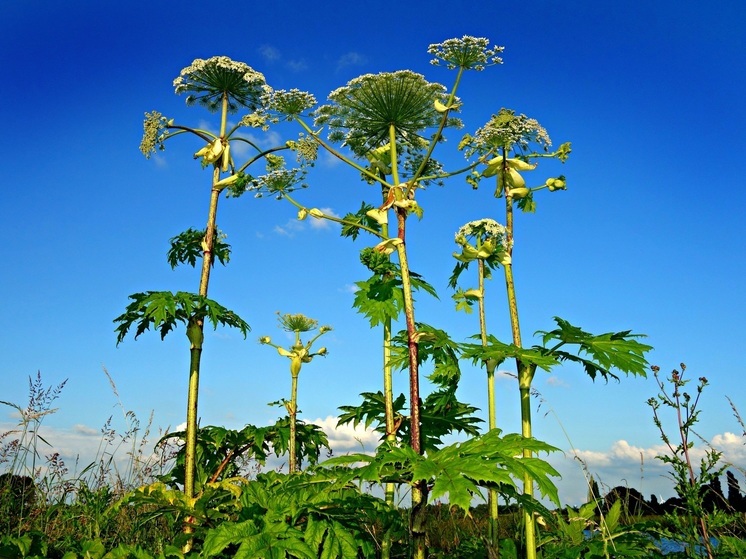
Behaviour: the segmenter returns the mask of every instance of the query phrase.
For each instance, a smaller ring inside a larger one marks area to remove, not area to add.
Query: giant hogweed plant
[[[363,231],[374,234],[380,242],[363,252],[361,258],[374,275],[370,281],[358,285],[363,293],[356,296],[356,305],[375,325],[382,324],[384,333],[384,393],[379,395],[368,395],[367,410],[345,410],[342,420],[371,422],[378,403],[383,403],[384,420],[379,422],[384,429],[387,449],[395,448],[398,431],[406,440],[410,450],[405,461],[410,463],[417,455],[428,461],[442,440],[422,412],[429,400],[445,428],[441,435],[459,428],[468,434],[476,434],[472,420],[467,418],[476,408],[453,405],[459,375],[456,354],[445,334],[416,321],[413,291],[417,286],[435,293],[421,278],[411,272],[406,232],[409,216],[423,217],[423,209],[416,195],[429,184],[476,168],[481,160],[455,172],[446,172],[432,156],[447,128],[460,126],[460,121],[451,115],[460,109],[461,103],[456,94],[464,72],[500,63],[501,46],[490,48],[487,39],[464,37],[429,46],[435,62],[457,71],[450,91],[440,84],[427,82],[423,76],[407,70],[359,76],[330,94],[328,103],[312,112],[313,126],[306,122],[305,112],[312,108],[315,101],[311,95],[296,90],[272,92],[268,104],[279,117],[298,122],[309,138],[359,172],[364,181],[381,186],[382,203],[370,205],[364,203],[360,210],[341,219],[327,215],[316,208],[307,208],[284,191],[271,193],[286,199],[297,207],[299,220],[309,216],[341,222],[343,234],[354,238]],[[410,475],[411,500],[410,533],[415,557],[425,557],[424,518],[431,476]],[[403,362],[409,374],[409,415],[405,430],[396,419],[396,406],[403,404],[403,399],[394,400],[390,377],[392,368]],[[423,402],[420,395],[420,364],[431,356],[436,364],[431,378],[441,388]],[[391,334],[391,323],[403,311],[406,328],[397,347]],[[470,491],[482,482],[495,488],[500,482],[481,474],[471,479]],[[395,234],[388,233],[390,213],[395,220]],[[381,454],[371,467],[386,467]],[[325,126],[330,130],[327,140],[316,129]],[[556,472],[544,464],[543,478]],[[432,344],[433,353],[420,355],[427,344]],[[396,265],[387,259],[396,253]],[[400,476],[386,481],[402,483]]]
[[[159,330],[162,339],[179,323],[185,324],[190,346],[190,367],[188,388],[183,487],[188,499],[195,495],[195,463],[197,440],[197,418],[200,368],[205,323],[238,328],[245,337],[250,328],[248,324],[234,312],[207,297],[211,272],[216,259],[225,264],[230,259],[230,248],[217,228],[217,210],[221,193],[237,196],[245,192],[249,185],[281,182],[288,191],[301,179],[303,171],[299,169],[286,170],[283,159],[273,153],[288,148],[287,144],[264,150],[239,133],[246,127],[267,127],[268,123],[262,109],[262,97],[271,90],[262,74],[247,65],[224,56],[197,60],[183,70],[173,82],[176,94],[187,94],[186,101],[188,105],[198,104],[219,115],[218,132],[179,124],[156,111],[146,113],[141,151],[147,158],[157,150],[163,150],[167,141],[178,136],[188,135],[196,139],[200,147],[194,155],[204,168],[211,169],[207,222],[205,230],[190,229],[172,238],[167,258],[172,267],[182,264],[196,265],[202,259],[198,293],[159,291],[151,291],[130,295],[131,302],[116,320],[117,343],[121,343],[131,329],[135,327],[135,338],[152,327]],[[234,160],[232,146],[238,143],[246,143],[253,152],[240,167]],[[267,173],[255,178],[248,173],[249,166],[260,161],[266,161]],[[248,113],[235,124],[229,125],[228,116],[240,108],[247,109]]]
[[[540,159],[553,158],[565,162],[571,150],[569,142],[550,152],[551,141],[547,132],[537,121],[507,109],[502,109],[473,135],[465,135],[459,146],[468,158],[475,158],[481,164],[466,179],[476,189],[485,179],[494,181],[496,198],[504,200],[505,230],[504,250],[500,254],[499,264],[503,267],[512,337],[512,343],[505,343],[481,329],[479,344],[464,345],[463,356],[483,364],[488,370],[510,359],[515,361],[519,386],[522,434],[527,440],[533,436],[530,401],[532,383],[537,369],[548,371],[563,361],[578,363],[593,380],[600,374],[604,379],[618,379],[615,371],[646,377],[647,362],[644,354],[653,348],[638,341],[641,336],[630,331],[613,332],[596,335],[589,333],[556,316],[557,329],[540,332],[542,344],[527,348],[523,346],[513,269],[513,252],[515,245],[515,207],[530,214],[536,211],[535,193],[544,190],[555,192],[566,188],[565,176],[551,177],[537,187],[529,187],[523,173],[535,170]],[[453,286],[470,260],[479,259],[479,239],[474,247],[457,234],[457,241],[462,247],[451,282]],[[528,559],[535,559],[537,546],[533,519],[528,509],[524,509],[525,542]],[[470,297],[483,297],[483,289],[479,288],[475,292],[465,291],[456,292],[459,303],[468,305]],[[533,496],[535,479],[525,474],[523,481],[523,495]],[[523,452],[525,458],[531,457],[532,451],[526,447]],[[482,240],[481,252],[487,253]]]
[[[485,280],[492,277],[492,271],[501,264],[505,265],[509,259],[509,249],[505,227],[491,219],[483,219],[465,224],[457,232],[454,238],[461,251],[453,254],[457,262],[448,284],[457,291],[453,297],[456,302],[456,308],[470,314],[476,301],[478,311],[479,337],[483,347],[488,346],[488,336],[485,301]],[[483,360],[482,364],[486,370],[487,378],[488,413],[488,427],[490,431],[497,428],[495,385],[495,373],[498,362],[495,358]],[[489,522],[489,541],[493,549],[498,549],[498,493],[493,487],[488,494]],[[466,290],[457,287],[459,276],[475,261],[477,265],[477,287]]]
[[[291,391],[289,400],[280,400],[288,412],[289,424],[288,459],[289,473],[296,473],[300,468],[296,450],[298,401],[297,395],[299,375],[304,364],[310,363],[315,356],[327,356],[327,349],[322,347],[312,352],[312,345],[323,335],[331,330],[330,326],[319,326],[317,321],[301,314],[281,314],[278,319],[281,329],[294,335],[294,343],[287,349],[274,343],[269,336],[264,336],[259,339],[261,344],[268,345],[275,348],[280,356],[287,357],[290,361]],[[309,332],[318,329],[317,334],[304,344],[301,338],[301,333]]]

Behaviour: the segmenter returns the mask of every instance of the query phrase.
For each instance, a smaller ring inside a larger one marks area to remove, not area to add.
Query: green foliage
[[[606,379],[610,378],[619,379],[611,370],[617,369],[625,373],[645,377],[649,365],[644,354],[653,348],[636,340],[644,335],[632,334],[629,330],[620,332],[597,335],[590,334],[560,318],[555,317],[558,328],[548,332],[540,331],[536,333],[541,334],[544,346],[551,342],[558,342],[553,347],[547,350],[548,354],[560,360],[581,363],[587,374],[594,380],[599,373]],[[558,350],[565,345],[576,345],[578,354]],[[583,358],[580,354],[588,355],[589,359]]]
[[[705,377],[700,377],[694,396],[684,390],[689,381],[684,379],[686,368],[685,363],[680,363],[681,371],[674,370],[667,380],[671,389],[666,389],[666,382],[659,377],[659,367],[652,367],[660,391],[657,398],[650,398],[647,402],[653,412],[653,420],[669,453],[660,455],[656,458],[669,465],[673,471],[673,479],[676,491],[686,506],[681,519],[678,515],[669,515],[668,518],[692,548],[702,542],[709,556],[712,552],[710,544],[711,516],[706,511],[704,505],[705,488],[719,477],[728,467],[719,463],[723,453],[711,448],[706,451],[700,463],[699,473],[695,474],[693,461],[689,451],[695,446],[691,438],[694,433],[693,428],[699,420],[700,411],[698,407],[700,397],[708,382]],[[674,443],[667,433],[661,417],[662,406],[673,411],[676,417],[675,430],[678,442]]]
[[[358,212],[346,214],[342,219],[341,237],[350,237],[353,240],[356,240],[361,231],[361,226],[371,229],[377,232],[381,232],[381,225],[374,219],[366,214],[375,207],[363,202]]]
[[[365,530],[364,522],[385,521],[388,525],[396,518],[379,500],[364,494],[349,485],[315,475],[299,473],[286,477],[274,472],[261,475],[246,485],[241,496],[241,512],[236,521],[223,523],[208,533],[204,543],[203,553],[204,557],[213,557],[230,548],[231,557],[253,558],[258,557],[280,557],[344,559],[354,557],[375,557],[375,544]]]
[[[518,347],[514,344],[505,344],[492,335],[487,335],[487,345],[469,343],[461,345],[461,358],[470,359],[476,364],[489,360],[494,360],[497,367],[507,359],[515,359],[525,364],[548,371],[560,363],[553,353],[548,353],[537,347],[529,348]],[[480,336],[472,336],[476,339]]]
[[[252,425],[247,425],[240,430],[232,430],[217,426],[208,426],[200,428],[197,433],[196,452],[195,489],[198,493],[202,487],[209,482],[214,482],[241,474],[241,466],[249,460],[255,460],[262,465],[266,459],[270,445],[276,434],[271,427],[258,428]],[[184,480],[185,447],[182,445],[177,453],[174,467],[167,475],[160,477],[162,481],[173,487],[183,484]],[[182,440],[187,434],[183,431],[165,434],[158,444],[170,439]]]
[[[543,460],[534,457],[528,458],[520,456],[525,449],[534,452],[551,452],[558,449],[545,443],[532,439],[526,439],[516,434],[501,436],[500,430],[494,429],[486,434],[430,451],[425,455],[419,455],[408,446],[401,446],[386,442],[381,445],[374,456],[358,453],[332,458],[322,463],[320,467],[335,467],[334,473],[342,480],[355,479],[366,482],[384,483],[390,482],[414,485],[424,482],[432,486],[432,499],[448,495],[449,504],[468,511],[474,498],[483,498],[480,488],[493,488],[503,491],[516,488],[516,479],[528,474],[533,478],[543,495],[558,503],[557,489],[550,477],[559,475],[553,467]]]
[[[324,431],[317,425],[296,420],[296,456],[299,465],[304,460],[308,460],[311,465],[317,464],[323,449],[331,450],[328,439]],[[278,419],[270,428],[271,436],[270,440],[273,450],[278,457],[289,452],[290,432],[290,418],[286,416]]]
[[[398,265],[390,263],[383,275],[377,273],[367,280],[354,283],[358,288],[355,293],[353,306],[370,321],[372,327],[383,324],[388,319],[397,320],[404,308],[404,294],[402,288],[401,272]],[[423,291],[437,298],[434,288],[417,274],[410,271],[410,281],[413,288]],[[384,265],[379,263],[374,266],[380,271]]]
[[[416,337],[418,344],[418,364],[421,365],[428,361],[433,361],[433,371],[427,378],[437,385],[455,389],[461,376],[458,353],[459,345],[451,339],[447,332],[424,323],[417,322],[416,327]],[[405,370],[408,366],[408,337],[406,331],[401,331],[391,339],[391,353],[390,364],[393,369]]]
[[[348,423],[352,423],[354,427],[360,424],[364,425],[366,429],[373,425],[375,430],[385,435],[386,431],[385,426],[385,398],[383,392],[378,391],[376,392],[367,392],[361,393],[362,401],[360,404],[352,406],[345,405],[338,407],[342,412],[338,419],[338,425],[343,425]],[[404,394],[400,394],[393,402],[394,418],[396,423],[400,424],[406,417],[400,413],[405,408],[406,398]]]
[[[171,246],[167,254],[167,259],[170,266],[174,268],[180,264],[188,264],[194,267],[198,258],[201,258],[204,253],[205,230],[199,230],[190,228],[185,231],[171,238],[170,241]],[[219,260],[222,265],[229,263],[231,250],[230,245],[225,242],[225,235],[220,232],[216,232],[213,248],[213,253],[214,257],[212,264],[214,265],[215,259]]]
[[[175,294],[169,291],[150,291],[142,293],[138,293],[128,296],[133,301],[126,308],[124,313],[116,318],[114,322],[119,324],[115,330],[117,334],[117,344],[121,343],[133,325],[136,325],[135,339],[152,326],[158,329],[162,339],[174,328],[177,322],[188,323],[195,321],[207,320],[216,328],[220,325],[238,328],[245,337],[250,330],[249,325],[236,314],[213,300],[200,295],[180,291]]]
[[[607,558],[651,557],[658,551],[654,541],[646,531],[635,526],[624,526],[620,522],[622,500],[617,500],[605,516],[597,522],[594,518],[596,507],[595,502],[588,503],[577,510],[567,507],[566,516],[554,514],[543,519],[553,524],[550,531],[544,533],[540,543],[543,557],[547,559]]]

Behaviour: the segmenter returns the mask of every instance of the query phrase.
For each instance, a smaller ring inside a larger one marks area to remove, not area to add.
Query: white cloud
[[[563,380],[557,375],[549,375],[546,380],[546,384],[550,386],[554,386],[563,387],[569,386],[568,383]]]
[[[339,71],[347,67],[352,66],[360,66],[366,63],[366,59],[364,56],[357,52],[351,51],[343,55],[338,59],[336,67],[337,71]]]
[[[280,51],[276,48],[270,45],[266,45],[259,46],[258,53],[263,57],[266,62],[274,62],[278,61],[281,57]]]
[[[302,59],[297,60],[291,60],[286,62],[286,66],[293,72],[299,72],[307,69],[308,67],[307,63]]]
[[[336,454],[350,452],[373,452],[377,445],[380,438],[380,434],[361,425],[354,427],[351,424],[337,425],[338,418],[334,416],[328,416],[325,418],[319,418],[309,421],[319,426],[327,435],[331,447]]]

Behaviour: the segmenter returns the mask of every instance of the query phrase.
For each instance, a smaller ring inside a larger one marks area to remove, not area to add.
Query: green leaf
[[[363,202],[360,209],[356,212],[346,214],[342,219],[343,221],[340,233],[342,237],[348,237],[355,241],[361,231],[360,226],[364,226],[378,232],[381,232],[381,227],[375,219],[365,214],[375,207]]]
[[[372,327],[382,324],[389,318],[396,321],[404,306],[403,293],[401,289],[401,281],[396,278],[382,278],[374,275],[367,281],[355,282],[358,289],[355,293],[353,305],[359,312],[368,318]]]
[[[204,253],[202,246],[206,231],[190,228],[185,231],[171,238],[170,241],[171,247],[167,254],[167,261],[173,269],[180,264],[188,264],[194,267],[198,258],[202,257]],[[224,240],[226,235],[218,231],[215,234],[213,249],[213,256],[224,265],[230,260],[231,248]],[[215,258],[212,263],[214,266]]]
[[[475,365],[490,359],[494,359],[498,366],[507,359],[516,359],[525,364],[529,364],[547,371],[559,363],[558,359],[553,353],[548,353],[541,348],[522,348],[512,344],[505,344],[490,334],[487,339],[487,345],[477,344],[461,344],[461,357],[472,360]]]
[[[234,312],[227,309],[215,301],[200,295],[181,291],[174,294],[169,291],[149,291],[142,293],[138,293],[128,296],[133,301],[126,308],[123,314],[114,319],[114,323],[120,323],[115,330],[117,334],[117,345],[122,342],[131,328],[136,325],[135,339],[144,332],[151,328],[158,329],[162,339],[179,323],[187,324],[191,320],[208,320],[216,329],[218,325],[238,328],[245,338],[251,327]]]
[[[648,351],[652,350],[652,346],[640,343],[637,339],[645,336],[637,334],[632,334],[630,330],[598,335],[591,334],[558,317],[554,317],[559,328],[548,332],[539,331],[544,346],[552,342],[556,342],[555,346],[551,348],[543,347],[543,351],[548,355],[554,355],[557,359],[576,362],[582,364],[587,374],[593,378],[599,373],[606,379],[610,377],[619,378],[610,371],[616,369],[628,374],[638,375],[645,377],[649,366],[645,356]],[[557,350],[564,345],[577,345],[577,354]],[[588,359],[582,357],[581,353],[587,355]]]

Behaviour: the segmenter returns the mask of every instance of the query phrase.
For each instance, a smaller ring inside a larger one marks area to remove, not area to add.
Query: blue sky
[[[162,428],[183,423],[188,359],[183,329],[162,341],[153,332],[116,347],[112,319],[123,311],[129,294],[147,290],[197,290],[198,273],[188,268],[171,271],[165,260],[169,238],[187,228],[205,226],[209,178],[190,157],[200,146],[187,139],[170,141],[165,152],[147,161],[138,151],[144,112],[156,109],[184,124],[218,127],[214,116],[174,95],[171,81],[194,59],[224,54],[262,71],[271,87],[307,89],[322,102],[328,93],[359,74],[408,68],[450,86],[453,74],[428,64],[427,45],[468,34],[505,46],[504,65],[468,75],[460,91],[466,132],[475,130],[503,106],[536,118],[546,127],[556,145],[571,140],[574,152],[565,167],[539,166],[537,181],[562,171],[568,178],[568,191],[538,198],[538,213],[518,216],[514,263],[525,341],[537,330],[551,328],[555,314],[594,332],[633,329],[656,348],[649,359],[667,372],[685,361],[692,378],[708,377],[699,434],[745,468],[744,440],[725,396],[746,414],[742,336],[744,325],[744,190],[746,7],[734,0],[706,7],[690,1],[644,3],[544,2],[405,3],[394,12],[366,3],[229,2],[206,10],[204,2],[129,2],[123,3],[30,1],[3,6],[0,27],[2,153],[0,213],[5,231],[4,262],[0,285],[5,297],[0,343],[0,400],[26,404],[28,377],[39,371],[49,385],[70,379],[57,403],[59,411],[45,420],[67,459],[98,443],[98,428],[118,409],[103,368],[114,378],[124,408]],[[379,335],[351,308],[354,282],[368,278],[356,255],[370,241],[340,239],[334,227],[298,221],[290,204],[246,196],[221,202],[219,222],[234,250],[230,265],[216,268],[209,295],[246,318],[253,330],[245,342],[237,332],[218,330],[207,335],[200,399],[201,423],[236,427],[273,421],[281,412],[265,404],[288,395],[287,364],[255,340],[262,335],[279,336],[275,312],[302,312],[336,328],[324,340],[331,354],[303,369],[299,402],[305,418],[333,425],[338,406],[359,402],[359,392],[379,390]],[[567,367],[536,376],[535,435],[568,451],[573,447],[606,486],[624,483],[668,497],[673,493],[654,457],[660,444],[645,401],[658,392],[652,378],[593,383],[578,370]],[[478,330],[474,317],[455,313],[446,283],[453,265],[453,232],[469,220],[503,215],[488,188],[475,191],[456,178],[419,196],[426,217],[410,227],[411,266],[438,289],[440,301],[419,297],[418,318],[464,339]],[[356,210],[363,199],[376,202],[375,191],[326,157],[321,159],[299,201],[341,214]],[[507,375],[499,381],[498,423],[507,432],[519,430],[516,383]],[[564,500],[577,504],[586,496],[576,459],[551,457],[566,476],[559,483]],[[502,283],[488,285],[489,325],[498,338],[509,339]],[[484,373],[465,367],[461,398],[486,410]],[[458,164],[456,133],[442,149],[442,161]],[[266,141],[292,139],[298,131],[279,127]],[[0,411],[2,430],[16,421],[9,408]],[[406,393],[405,376],[398,376],[395,390]]]

